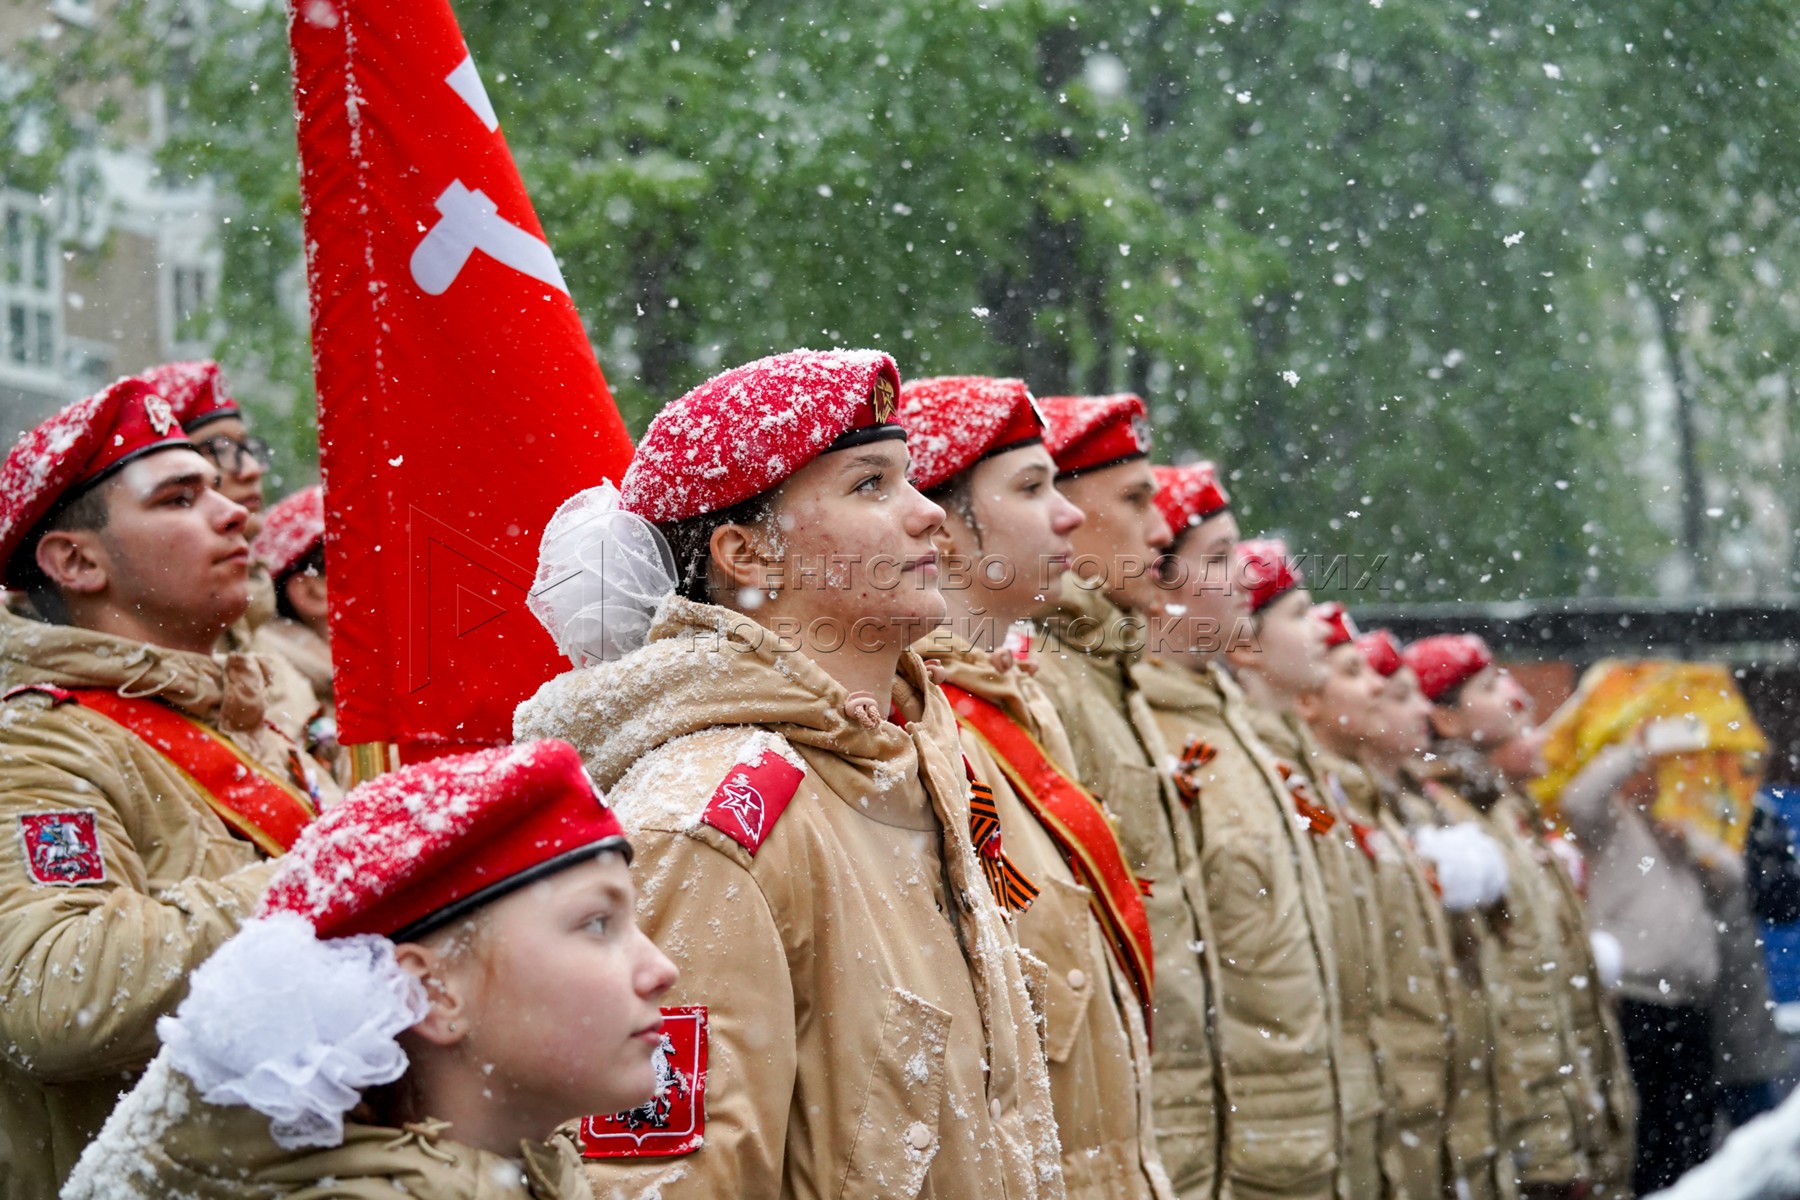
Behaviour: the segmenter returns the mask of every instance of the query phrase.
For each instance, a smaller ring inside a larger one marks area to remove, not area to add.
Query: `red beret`
[[[894,421],[901,382],[893,359],[883,352],[796,350],[737,367],[711,379],[665,407],[647,429],[620,487],[623,507],[656,525],[715,512],[769,491],[843,439],[851,443],[904,434]]]
[[[149,368],[139,376],[168,400],[181,427],[190,434],[201,425],[216,419],[242,416],[240,408],[224,389],[219,363],[209,360],[166,363]]]
[[[1468,634],[1446,634],[1428,637],[1412,642],[1403,650],[1402,659],[1416,672],[1422,692],[1434,702],[1451,690],[1468,681],[1494,661],[1492,652],[1482,638]]]
[[[1230,500],[1219,481],[1215,465],[1209,461],[1179,466],[1154,466],[1153,471],[1158,489],[1155,496],[1155,502],[1165,520],[1178,537],[1181,532],[1229,509]]]
[[[315,485],[286,496],[266,513],[263,527],[252,546],[253,554],[267,565],[272,577],[279,579],[291,570],[323,540],[325,532],[322,487]]]
[[[1326,646],[1328,650],[1352,642],[1357,636],[1356,626],[1343,604],[1334,601],[1317,604],[1311,612],[1327,626]]]
[[[1239,577],[1250,593],[1250,605],[1252,614],[1259,611],[1292,589],[1304,585],[1303,575],[1290,563],[1286,544],[1278,539],[1240,541],[1235,548]]]
[[[1022,380],[976,376],[959,376],[910,381],[902,389],[898,421],[907,431],[912,460],[911,478],[920,491],[931,491],[991,455],[1043,440],[1044,426],[1031,393]]]
[[[1151,437],[1144,402],[1133,393],[1093,397],[1043,397],[1039,403],[1046,426],[1045,440],[1061,476],[1067,477],[1147,456],[1151,448]]]
[[[191,448],[167,401],[140,378],[123,378],[100,392],[73,403],[20,437],[0,469],[0,571],[12,578],[12,558],[32,532],[63,500],[140,456],[164,449]]]
[[[290,911],[311,922],[319,939],[377,933],[405,941],[420,937],[520,887],[611,848],[630,854],[621,825],[594,789],[575,750],[564,741],[544,740],[410,764],[359,786],[305,830],[277,867],[257,916]]]
[[[1398,642],[1388,630],[1380,629],[1356,637],[1355,643],[1375,672],[1384,678],[1392,676],[1405,665]]]

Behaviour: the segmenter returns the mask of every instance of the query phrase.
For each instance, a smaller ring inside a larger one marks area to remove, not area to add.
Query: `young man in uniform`
[[[1558,927],[1559,890],[1548,872],[1556,870],[1490,755],[1526,732],[1527,697],[1511,676],[1499,669],[1484,641],[1472,635],[1438,635],[1413,642],[1403,653],[1425,696],[1433,702],[1434,755],[1425,787],[1435,801],[1478,821],[1504,854],[1507,880],[1504,896],[1488,913],[1484,968],[1496,1042],[1495,1070],[1502,1163],[1510,1166],[1523,1200],[1566,1200],[1586,1193],[1594,1182],[1593,1148],[1585,1135],[1593,1091],[1573,1035],[1566,997],[1567,956]]]
[[[1339,1193],[1346,1199],[1380,1189],[1379,1134],[1381,1098],[1373,1020],[1383,1004],[1386,982],[1380,952],[1380,921],[1375,905],[1374,865],[1354,835],[1335,770],[1299,718],[1298,700],[1324,683],[1326,626],[1316,617],[1303,577],[1280,541],[1246,541],[1237,546],[1238,579],[1249,591],[1256,638],[1233,646],[1227,658],[1250,703],[1252,727],[1270,752],[1307,827],[1330,910],[1330,932],[1340,1027],[1341,1134],[1344,1160]]]
[[[910,382],[903,388],[899,422],[908,429],[914,483],[947,514],[937,538],[948,621],[914,646],[940,681],[957,716],[963,750],[980,786],[991,790],[1009,858],[1039,891],[1016,919],[1021,944],[1050,967],[1044,986],[1045,1043],[1069,1200],[1172,1200],[1174,1193],[1155,1146],[1148,1039],[1154,978],[1150,930],[1141,892],[1103,807],[1073,777],[1072,753],[1055,710],[1033,677],[1035,664],[1020,661],[1007,632],[1043,604],[1072,560],[1071,536],[1083,514],[1060,495],[1033,397],[1018,379],[956,377]]]
[[[1211,997],[1217,993],[1217,964],[1193,824],[1159,768],[1164,750],[1152,716],[1129,672],[1143,651],[1144,618],[1163,601],[1153,565],[1172,535],[1155,502],[1156,482],[1147,459],[1151,443],[1143,403],[1134,395],[1052,398],[1041,401],[1059,488],[1087,517],[1072,535],[1075,557],[1054,602],[1039,614],[1044,626],[1037,678],[1055,707],[1068,736],[1080,782],[1104,803],[1117,825],[1130,870],[1142,880],[1155,954],[1153,1065],[1154,1117],[1162,1159],[1182,1200],[1210,1200],[1220,1185],[1220,1107]]]
[[[1251,726],[1246,701],[1222,667],[1223,649],[1249,618],[1249,594],[1230,579],[1238,526],[1211,463],[1156,469],[1158,506],[1176,535],[1158,570],[1166,586],[1163,614],[1152,619],[1149,652],[1131,674],[1153,714],[1167,755],[1162,765],[1182,800],[1197,843],[1219,967],[1217,1037],[1224,1106],[1224,1178],[1232,1196],[1248,1200],[1329,1200],[1337,1192],[1340,1133],[1335,1000],[1328,906],[1315,858],[1287,787]]]
[[[141,379],[126,379],[69,407],[23,437],[0,468],[0,566],[9,587],[27,594],[39,619],[0,612],[0,653],[14,687],[0,709],[0,1015],[0,1196],[51,1195],[111,1106],[155,1051],[155,1022],[181,999],[189,972],[236,929],[269,878],[262,859],[289,846],[332,787],[265,718],[266,664],[249,655],[213,656],[213,647],[248,604],[247,512],[216,490],[218,472],[184,437],[167,402]]]

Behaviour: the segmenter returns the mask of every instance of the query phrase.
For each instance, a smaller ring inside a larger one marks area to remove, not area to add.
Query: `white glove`
[[[1449,827],[1426,827],[1415,832],[1414,841],[1417,852],[1434,864],[1445,910],[1452,912],[1462,912],[1492,906],[1506,893],[1508,881],[1506,862],[1498,844],[1474,822],[1463,822]]]
[[[1590,941],[1602,988],[1609,991],[1617,988],[1622,977],[1623,959],[1622,946],[1615,936],[1597,928],[1590,933]]]

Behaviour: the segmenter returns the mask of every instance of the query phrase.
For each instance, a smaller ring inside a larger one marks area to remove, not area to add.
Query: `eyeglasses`
[[[272,465],[272,450],[264,440],[252,435],[240,440],[221,435],[194,441],[195,449],[208,458],[224,473],[241,476],[247,469],[246,458],[264,470]]]

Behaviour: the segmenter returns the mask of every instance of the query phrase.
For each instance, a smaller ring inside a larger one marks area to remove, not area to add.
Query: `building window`
[[[0,365],[13,371],[41,376],[56,375],[60,364],[61,323],[60,319],[61,265],[51,224],[35,198],[3,193],[0,197],[0,310],[5,314],[0,326]]]

